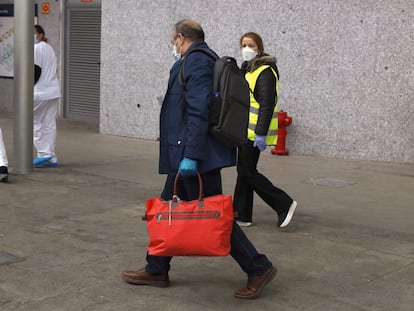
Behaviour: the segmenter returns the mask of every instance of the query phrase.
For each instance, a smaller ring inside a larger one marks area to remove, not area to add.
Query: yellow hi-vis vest
[[[257,124],[260,105],[256,100],[254,96],[254,91],[257,80],[262,71],[270,67],[276,79],[276,91],[275,106],[272,117],[267,134],[266,139],[266,144],[270,146],[277,144],[278,120],[277,112],[278,110],[277,102],[278,100],[278,79],[275,70],[268,65],[262,65],[254,70],[253,72],[246,72],[245,77],[248,82],[250,89],[250,111],[249,115],[248,136],[248,140],[254,141],[255,135],[255,129]]]

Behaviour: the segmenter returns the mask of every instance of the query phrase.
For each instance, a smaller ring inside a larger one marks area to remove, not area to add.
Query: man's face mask
[[[175,38],[175,43],[171,45],[171,52],[173,57],[175,61],[178,61],[181,57],[181,52],[180,54],[177,50],[177,43],[178,37]]]
[[[253,59],[257,56],[257,52],[250,48],[250,47],[247,46],[242,49],[242,55],[243,61],[249,61]]]
[[[34,44],[37,44],[38,42],[37,36],[38,35],[34,34]]]
[[[173,45],[172,48],[172,54],[175,61],[177,61],[181,58],[181,54],[177,52],[176,45]]]

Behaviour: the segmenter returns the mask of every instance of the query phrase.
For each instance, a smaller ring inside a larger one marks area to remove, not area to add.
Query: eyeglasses
[[[184,39],[184,35],[181,33],[177,33],[173,39],[174,43],[176,41],[180,34],[181,34],[181,35]],[[172,49],[175,44],[171,43],[169,43],[168,46],[169,49]]]

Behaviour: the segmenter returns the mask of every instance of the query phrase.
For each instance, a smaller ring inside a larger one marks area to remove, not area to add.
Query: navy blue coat
[[[179,82],[179,73],[182,61],[186,54],[171,67],[168,88],[162,104],[160,118],[160,145],[159,174],[175,174],[178,170],[179,164],[184,156],[198,161],[199,172],[203,173],[215,169],[236,165],[236,148],[230,149],[225,147],[217,142],[208,133],[208,122],[209,110],[211,102],[213,83],[214,59],[201,52],[195,52],[188,55],[185,66],[184,75],[186,86],[186,97],[187,105],[183,105],[184,91]],[[205,42],[197,41],[192,44],[189,49],[196,47],[209,48]]]

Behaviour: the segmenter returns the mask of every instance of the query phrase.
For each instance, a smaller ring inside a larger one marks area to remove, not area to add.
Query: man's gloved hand
[[[179,165],[179,172],[181,176],[195,176],[198,170],[198,164],[196,160],[192,160],[192,159],[184,157],[181,161]]]
[[[257,147],[261,152],[265,150],[267,145],[266,144],[266,136],[264,136],[256,135],[255,138],[253,145],[253,147]]]

